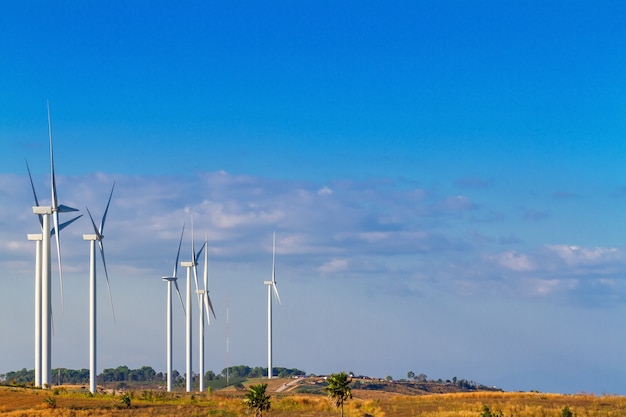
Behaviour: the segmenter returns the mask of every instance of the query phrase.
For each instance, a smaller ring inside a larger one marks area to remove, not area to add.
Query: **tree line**
[[[151,366],[143,366],[137,369],[132,369],[127,366],[123,365],[116,368],[105,368],[97,377],[98,383],[122,382],[127,383],[145,383],[162,382],[166,380],[166,373],[155,371]],[[242,365],[225,368],[218,375],[209,370],[205,374],[205,381],[219,380],[228,378],[233,379],[260,378],[267,376],[267,367],[251,367]],[[57,368],[51,370],[51,381],[56,384],[89,384],[89,369],[83,369],[78,370],[63,368]],[[5,375],[0,374],[0,381],[13,384],[27,385],[34,383],[34,370],[23,369],[18,371],[9,371]],[[296,376],[304,376],[307,372],[294,368],[272,367],[273,374],[281,378]],[[172,370],[173,380],[184,381],[185,377],[176,370]],[[197,379],[198,375],[194,373],[193,378]]]

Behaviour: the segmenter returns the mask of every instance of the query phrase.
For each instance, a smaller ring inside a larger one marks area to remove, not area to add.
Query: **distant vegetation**
[[[151,366],[146,366],[136,369],[131,369],[126,366],[119,366],[115,368],[106,368],[97,377],[98,384],[103,385],[115,384],[117,388],[124,388],[129,386],[144,385],[164,384],[166,380],[166,374],[155,371]],[[211,371],[205,372],[205,383],[214,389],[225,387],[227,378],[230,386],[251,378],[261,378],[267,375],[267,368],[259,367],[252,368],[244,365],[240,365],[223,369],[218,375]],[[63,368],[52,369],[51,378],[54,385],[69,384],[77,385],[89,383],[89,369],[76,370]],[[34,370],[28,370],[24,369],[17,371],[12,371],[0,376],[0,381],[11,384],[26,386],[34,384]],[[273,367],[273,374],[281,378],[306,375],[305,371],[294,368],[290,369],[278,367]],[[172,370],[174,385],[184,385],[185,377],[176,370]],[[194,382],[198,381],[198,375],[194,375]]]

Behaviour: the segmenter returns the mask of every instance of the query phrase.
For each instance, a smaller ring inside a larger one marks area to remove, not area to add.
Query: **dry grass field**
[[[433,417],[481,417],[484,405],[490,408],[493,417],[562,417],[565,405],[578,417],[601,417],[626,416],[626,397],[588,394],[565,395],[557,394],[485,392],[440,394],[412,396],[354,390],[354,398],[346,404],[345,415],[349,417],[401,417],[410,416]],[[242,416],[249,415],[242,402],[243,392],[232,390],[219,391],[212,394],[201,394],[167,393],[156,391],[129,392],[130,408],[125,407],[122,394],[100,394],[93,396],[81,390],[70,387],[53,390],[45,390],[11,387],[0,387],[0,415],[11,417],[39,416],[43,417],[58,416],[76,417],[89,416],[130,416],[141,417],[164,416]],[[272,407],[265,415],[277,417],[292,416],[339,416],[339,411],[333,408],[327,398],[320,395],[280,393],[272,393]]]

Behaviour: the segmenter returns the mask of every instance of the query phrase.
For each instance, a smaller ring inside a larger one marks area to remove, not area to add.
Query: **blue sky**
[[[0,317],[0,372],[33,367],[33,247],[24,236],[37,228],[24,159],[29,159],[40,198],[49,198],[46,100],[50,100],[59,196],[62,203],[101,214],[112,182],[117,183],[108,217],[105,244],[118,323],[113,324],[103,285],[100,290],[100,369],[119,365],[165,367],[165,285],[159,279],[170,272],[182,223],[194,215],[198,240],[209,232],[211,292],[219,316],[208,331],[207,366],[218,372],[225,367],[226,295],[230,298],[231,363],[265,367],[266,290],[262,283],[271,273],[271,234],[277,232],[277,278],[283,304],[275,309],[275,365],[326,373],[343,370],[402,379],[409,370],[436,378],[464,378],[513,390],[623,393],[625,338],[620,331],[626,311],[624,221],[625,203],[626,59],[623,3],[475,1],[409,2],[185,2],[42,2],[30,1],[4,5],[0,23],[0,266],[5,273],[0,304],[13,314]],[[82,219],[63,233],[65,315],[59,314],[58,276],[53,271],[55,320],[53,367],[88,367],[87,299],[88,247],[81,237],[91,225]],[[182,312],[177,312],[175,368],[184,370]]]

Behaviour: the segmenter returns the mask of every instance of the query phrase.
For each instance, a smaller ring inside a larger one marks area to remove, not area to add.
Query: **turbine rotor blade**
[[[205,234],[205,238],[204,247],[206,247],[204,263],[204,271],[203,278],[204,290],[208,292],[208,234]]]
[[[83,216],[82,214],[70,220],[60,224],[59,226],[59,230],[63,230],[64,228],[68,226],[75,221],[82,217]],[[51,231],[51,236],[55,234],[56,232],[57,231],[53,228]]]
[[[197,292],[199,289],[198,277],[197,272],[197,265],[194,261],[193,268],[192,266],[193,270],[195,282],[195,288]]]
[[[116,323],[116,319],[113,302],[109,278],[108,276],[108,272],[106,264],[104,251],[102,241],[98,238],[98,243],[102,260],[104,268],[107,286],[108,293],[112,310],[114,323]]]
[[[273,234],[273,248],[272,267],[272,282],[275,287],[275,246],[275,231]]]
[[[47,112],[49,133],[50,151],[51,178],[52,203],[53,211],[57,209],[57,198],[55,177],[54,170],[54,162],[52,140],[52,133],[50,112],[50,108],[49,101],[47,101]]]
[[[216,320],[216,315],[214,309],[207,291],[205,293],[205,303],[207,306],[207,318],[209,323],[210,323],[209,308],[213,316]]]
[[[32,177],[28,162],[26,159],[26,164],[29,177],[34,197],[36,207],[40,205],[39,204]],[[42,229],[43,227],[43,215],[39,214],[38,216]]]
[[[90,212],[87,206],[86,209],[90,218],[93,228],[98,240],[100,240],[102,236],[101,235]]]
[[[276,298],[279,303],[280,305],[281,303],[280,298],[278,292],[276,284],[275,275],[275,237],[276,235],[274,230],[273,237],[273,249],[272,270],[272,287]]]
[[[60,286],[60,290],[62,307],[62,312],[64,315],[64,297],[63,292],[62,269],[61,261],[60,238],[60,232],[55,233],[55,237],[57,249],[57,255],[59,271]],[[60,231],[59,226],[58,212],[53,210],[52,217],[53,217],[55,230]]]
[[[102,236],[103,232],[104,226],[106,219],[111,200],[113,192],[115,186],[115,182],[114,182],[110,193],[106,208],[104,212],[100,226],[99,232]]]
[[[74,208],[64,205],[60,204],[56,209],[56,211],[61,212],[72,212],[79,211],[78,209]]]
[[[280,298],[278,292],[277,287],[274,282],[272,285],[272,287],[276,298],[279,303],[280,305],[281,303]]]
[[[172,275],[175,279],[177,276],[177,271],[182,243],[184,233],[185,225],[184,223],[183,225],[180,240],[174,268],[173,275]],[[178,289],[178,287],[176,284],[176,288]],[[182,297],[181,300],[182,302]]]
[[[177,281],[177,279],[174,279],[173,281],[175,285],[175,288],[179,297],[180,302],[184,313],[186,314],[186,312],[184,304],[182,297]]]
[[[197,259],[200,257],[202,253],[205,248],[205,244],[204,242],[201,248],[197,253],[198,254],[194,254],[193,265],[194,263],[194,274],[195,280],[196,290],[199,290],[199,284],[197,270],[197,263],[198,265]],[[200,304],[200,302],[202,301],[198,300]]]
[[[195,254],[194,261],[195,262],[197,263],[197,259],[200,258],[200,257],[202,253],[205,248],[206,242],[205,242],[197,253]]]
[[[52,214],[54,227],[57,232],[55,235],[57,250],[57,255],[59,271],[60,286],[60,290],[62,306],[62,313],[64,313],[64,301],[63,290],[62,273],[59,231],[58,207],[56,186],[54,166],[53,146],[49,100],[47,102],[47,110],[49,134],[50,154],[51,176]]]
[[[195,248],[194,236],[193,215],[191,217],[191,224],[192,232],[191,230],[192,238],[192,242],[191,253],[193,266],[193,270],[195,283],[195,288],[197,292],[199,290],[199,286],[197,272],[197,264]],[[200,300],[197,301],[200,302]]]
[[[210,325],[210,316],[209,309],[215,319],[216,315],[212,304],[210,298],[208,288],[208,234],[205,234],[205,241],[203,247],[206,247],[204,259],[204,275],[203,273],[204,294],[205,296],[203,300],[206,308],[207,320]]]

